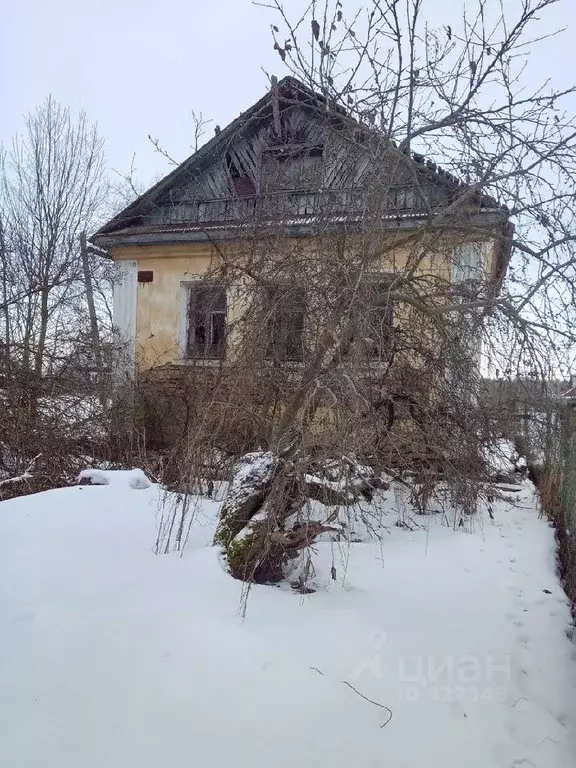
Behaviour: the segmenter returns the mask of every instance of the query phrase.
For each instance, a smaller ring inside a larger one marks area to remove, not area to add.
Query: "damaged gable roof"
[[[187,178],[213,158],[220,149],[224,152],[231,141],[241,135],[243,131],[254,126],[255,122],[271,119],[274,107],[274,89],[277,88],[277,97],[282,103],[283,109],[288,104],[312,107],[317,110],[321,109],[332,124],[360,130],[365,138],[374,134],[380,139],[380,134],[372,127],[363,125],[349,115],[342,106],[328,104],[326,99],[293,77],[287,76],[277,83],[273,80],[273,88],[247,110],[243,112],[223,129],[217,133],[198,150],[176,168],[101,227],[91,238],[97,243],[100,236],[112,235],[116,232],[138,226],[140,218],[151,210],[162,197],[166,193],[179,185],[182,179]],[[421,154],[414,152],[411,157],[420,174],[424,174],[430,182],[453,189],[466,187],[457,178],[425,158]],[[505,211],[495,200],[485,194],[476,194],[473,201],[481,208]]]
[[[120,227],[124,227],[128,225],[131,219],[147,211],[158,197],[173,186],[177,185],[179,180],[211,155],[220,146],[224,147],[231,139],[251,122],[268,116],[272,110],[272,95],[269,90],[265,95],[246,111],[242,113],[176,168],[114,217],[96,232],[95,236],[109,233]],[[288,76],[278,83],[279,94],[288,97],[292,89],[296,94],[300,93],[314,99],[314,93],[294,78]]]

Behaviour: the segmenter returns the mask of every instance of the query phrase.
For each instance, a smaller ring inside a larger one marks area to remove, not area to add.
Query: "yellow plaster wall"
[[[190,244],[181,245],[161,245],[123,248],[113,251],[114,259],[128,259],[137,261],[139,271],[148,270],[153,272],[153,280],[149,283],[138,283],[136,326],[136,348],[139,369],[147,369],[155,366],[173,362],[181,358],[182,354],[178,347],[178,337],[181,309],[181,282],[203,274],[214,264],[215,255],[209,246]]]
[[[219,258],[218,253],[208,244],[196,243],[122,247],[114,249],[112,255],[115,260],[137,260],[139,270],[153,271],[153,281],[149,283],[138,283],[136,329],[136,344],[138,367],[141,370],[178,361],[183,358],[183,350],[178,348],[182,320],[182,283],[204,274],[215,266]],[[450,273],[450,261],[440,252],[422,259],[420,271],[433,273],[439,276],[448,277]],[[411,253],[410,247],[402,247],[390,252],[383,258],[382,267],[384,271],[402,269]],[[229,299],[228,321],[233,325],[242,312],[239,303]],[[227,353],[230,357],[233,342],[233,336]],[[226,248],[233,251],[235,246],[229,243]]]

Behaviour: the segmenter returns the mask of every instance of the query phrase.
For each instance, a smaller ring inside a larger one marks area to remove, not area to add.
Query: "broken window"
[[[279,361],[300,361],[303,357],[303,344],[304,326],[306,306],[304,289],[300,286],[280,284],[268,287],[264,290],[264,303],[265,321],[267,325],[267,337],[266,358]]]
[[[229,152],[226,156],[226,163],[228,170],[236,196],[240,197],[253,196],[256,192],[254,183],[245,169],[241,165],[238,159],[233,159]]]
[[[214,359],[223,359],[225,355],[227,304],[226,290],[223,285],[199,281],[189,287],[188,319],[187,356],[191,358]]]

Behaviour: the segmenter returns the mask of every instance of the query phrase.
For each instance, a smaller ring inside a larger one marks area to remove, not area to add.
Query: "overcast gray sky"
[[[270,35],[271,12],[253,5],[251,0],[90,0],[0,0],[0,70],[2,101],[0,112],[0,140],[5,142],[23,126],[23,116],[50,95],[75,110],[83,106],[91,120],[96,120],[105,140],[109,167],[126,171],[135,152],[138,176],[147,183],[166,170],[166,165],[150,146],[146,135],[157,136],[177,159],[188,156],[192,130],[190,113],[192,108],[210,118],[222,127],[261,96],[268,84],[263,68],[282,77],[285,73],[277,54],[273,52]],[[545,42],[529,62],[534,77],[549,76],[559,88],[576,81],[576,0],[560,0],[547,18],[547,29],[568,25],[571,29],[555,40]],[[432,23],[448,23],[461,5],[460,0],[427,0],[425,7],[433,6]],[[284,0],[286,9],[300,6],[303,0]],[[359,4],[359,0],[345,0],[344,8]],[[503,0],[505,7],[517,0]]]

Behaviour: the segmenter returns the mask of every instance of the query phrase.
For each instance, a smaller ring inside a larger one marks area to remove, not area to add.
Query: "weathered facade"
[[[425,229],[430,233],[417,269],[449,282],[483,276],[497,292],[507,266],[507,248],[496,234],[507,231],[507,213],[490,198],[467,190],[456,179],[420,156],[402,152],[374,130],[361,125],[292,78],[285,78],[260,100],[148,192],[114,218],[92,237],[95,243],[107,249],[119,268],[114,300],[115,322],[126,344],[129,371],[179,365],[225,363],[237,355],[238,328],[246,306],[246,296],[234,284],[216,278],[211,286],[199,288],[199,280],[208,274],[221,274],[223,265],[269,261],[281,275],[284,264],[298,252],[304,274],[319,258],[327,265],[334,256],[333,272],[361,254],[372,253],[370,272],[392,274],[406,267],[413,255],[412,233]],[[313,332],[312,315],[304,299],[291,292],[290,303],[293,308],[282,343],[282,359],[299,359],[298,339]],[[471,234],[462,234],[463,221]]]

